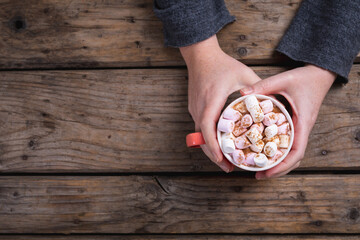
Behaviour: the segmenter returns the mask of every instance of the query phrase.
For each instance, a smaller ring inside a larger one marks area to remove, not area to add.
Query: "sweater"
[[[339,76],[338,80],[345,83],[348,81],[348,76],[354,60],[360,49],[360,0],[303,0],[295,16],[276,49],[277,51],[286,55],[293,60],[305,63],[309,63],[331,71],[335,73]],[[222,29],[226,25],[236,20],[235,17],[231,16],[223,0],[154,0],[154,11],[157,17],[162,21],[164,34],[165,46],[176,47],[181,47],[190,45],[204,40],[212,36]]]

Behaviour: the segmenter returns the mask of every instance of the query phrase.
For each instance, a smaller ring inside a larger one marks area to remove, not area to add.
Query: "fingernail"
[[[225,164],[220,164],[219,167],[224,171],[227,173],[231,172],[230,171],[229,167]]]
[[[253,88],[251,87],[246,87],[242,89],[241,88],[240,92],[242,95],[246,95],[252,93],[253,92]]]

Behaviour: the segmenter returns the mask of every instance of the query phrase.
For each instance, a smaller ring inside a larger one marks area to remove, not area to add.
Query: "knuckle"
[[[270,86],[269,81],[265,80],[262,80],[259,84],[259,90],[262,91],[266,91],[269,87]]]
[[[291,81],[293,81],[295,79],[295,75],[293,73],[289,72],[287,72],[287,74],[286,78]]]

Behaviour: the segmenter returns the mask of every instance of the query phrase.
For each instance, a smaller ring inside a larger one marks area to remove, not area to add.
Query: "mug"
[[[285,116],[290,126],[290,141],[289,146],[280,158],[273,163],[264,167],[256,167],[246,166],[242,164],[237,164],[233,159],[231,155],[223,151],[221,137],[221,133],[217,128],[217,139],[221,150],[225,157],[234,165],[242,169],[249,171],[263,171],[274,167],[280,163],[288,154],[293,144],[294,138],[294,128],[292,120],[290,115],[283,105],[277,100],[271,97],[263,95],[254,94],[258,100],[271,100],[274,106],[277,106]],[[200,148],[200,145],[206,144],[201,132],[197,132],[186,135],[186,143],[188,147],[193,148]],[[227,106],[226,109],[232,107],[236,104],[244,100],[251,95],[247,95],[236,99]],[[219,119],[223,118],[223,113],[222,113]]]

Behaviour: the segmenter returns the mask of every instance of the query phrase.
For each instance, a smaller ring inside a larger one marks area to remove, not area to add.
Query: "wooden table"
[[[229,174],[222,173],[200,150],[187,149],[184,142],[186,134],[194,130],[194,125],[187,109],[187,74],[185,65],[177,49],[164,48],[161,22],[152,14],[152,0],[109,0],[105,1],[59,0],[0,0],[0,239],[59,239],[63,240],[84,239],[148,239],[228,239],[265,240],[286,239],[359,239],[360,225],[360,66],[358,57],[350,74],[350,82],[344,86],[335,85],[326,97],[310,139],[305,158],[300,168],[285,177],[267,181],[255,181],[253,173],[239,171]],[[250,65],[260,77],[264,78],[285,70],[283,58],[273,53],[275,47],[298,8],[300,0],[251,0],[247,1],[227,0],[227,6],[238,19],[219,33],[220,44],[228,54]]]

